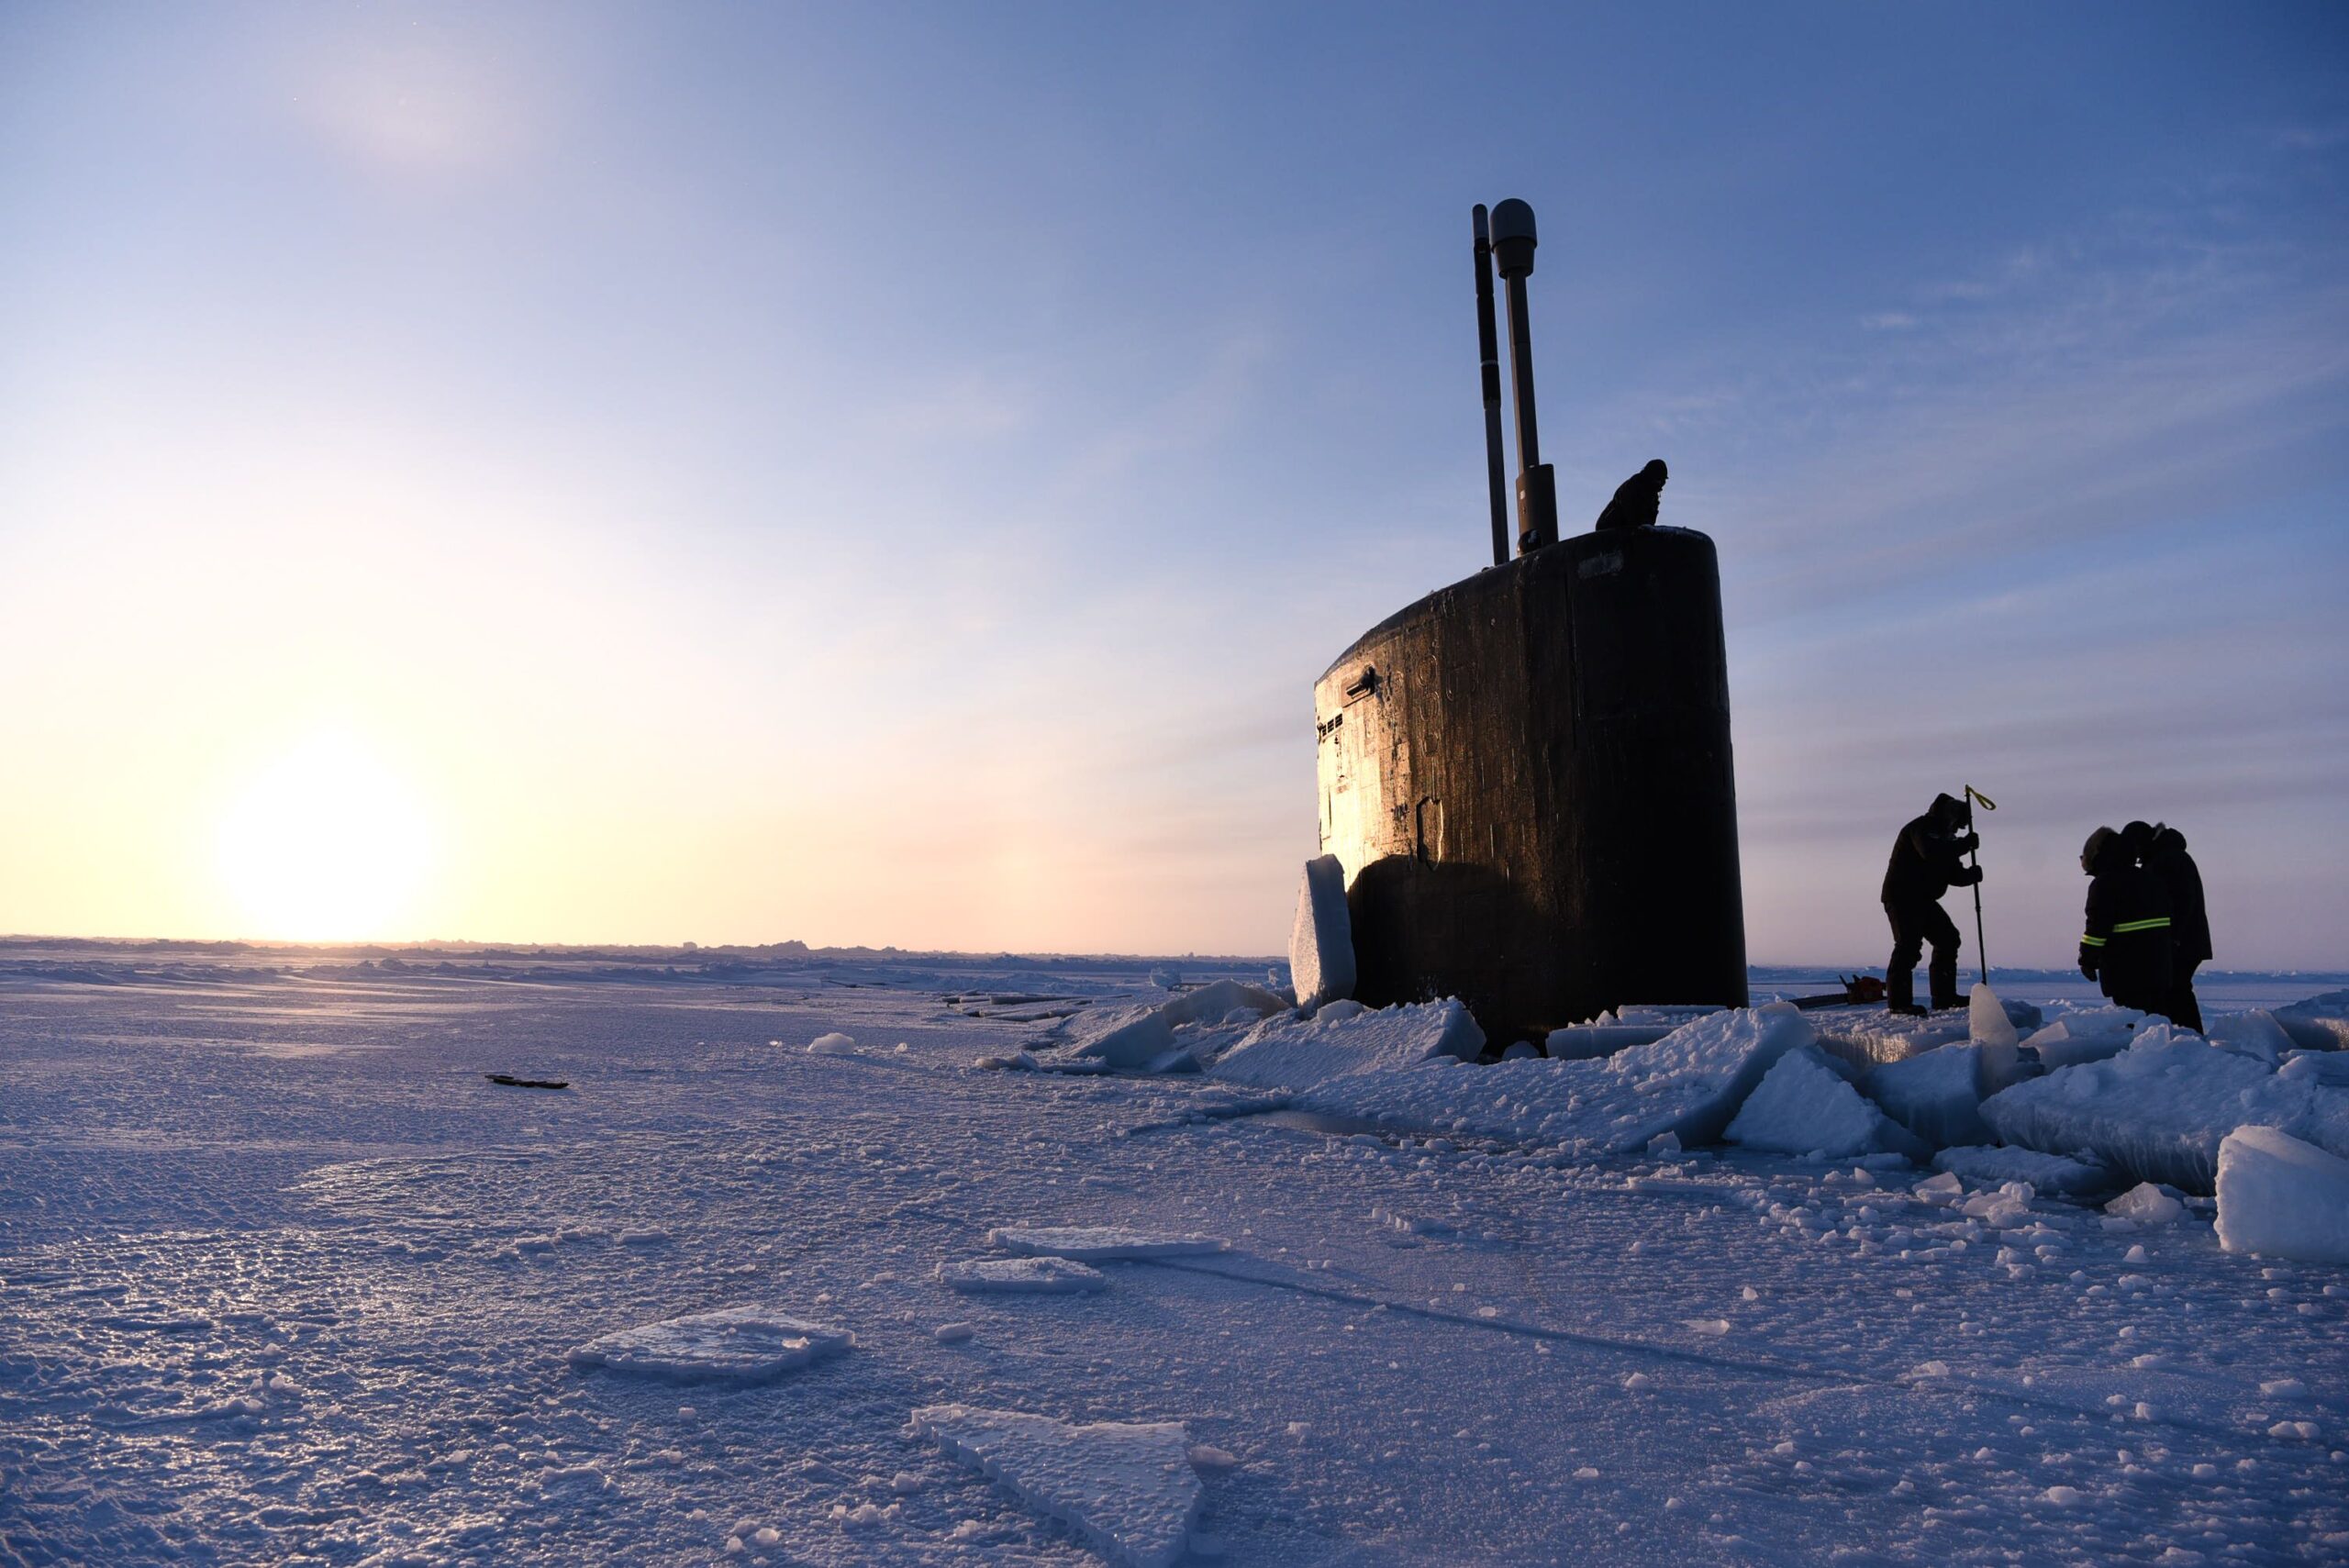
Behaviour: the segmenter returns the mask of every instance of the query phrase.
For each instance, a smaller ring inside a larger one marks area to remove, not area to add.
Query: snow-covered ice
[[[1893,1152],[1921,1160],[1931,1152],[1920,1140],[1862,1095],[1815,1044],[1806,1044],[1783,1053],[1745,1099],[1724,1132],[1728,1141],[1758,1150],[1832,1159],[1869,1153]]]
[[[574,1366],[677,1378],[772,1377],[852,1347],[854,1334],[757,1306],[741,1306],[674,1318],[617,1330],[594,1338],[569,1352]]]
[[[2229,1135],[2221,1145],[2218,1164],[2216,1232],[2225,1251],[2320,1263],[2349,1264],[2349,1162],[2268,1127],[2244,1127]]]
[[[1595,1060],[1520,1060],[1475,1068],[1441,1057],[1412,1065],[1347,1073],[1298,1088],[1297,1103],[1330,1115],[1359,1118],[1393,1129],[1546,1142],[1591,1153],[1629,1153],[1669,1133],[1685,1148],[1717,1141],[1746,1096],[1782,1054],[1818,1038],[1801,1014],[1788,1003],[1772,1003],[1757,1008],[1708,1011],[1656,1040]]]
[[[2185,1217],[2186,1209],[2176,1195],[2154,1183],[2144,1182],[2112,1198],[2104,1205],[2106,1215],[2142,1225],[2165,1225],[2176,1222]]]
[[[2272,1013],[2265,1009],[2251,1009],[2212,1019],[2205,1034],[2213,1045],[2220,1045],[2274,1065],[2280,1063],[2288,1053],[2297,1048],[2294,1040],[2278,1023]]]
[[[2105,1059],[2129,1048],[2138,1029],[2146,1021],[2146,1015],[2137,1010],[2119,1007],[2102,1007],[2071,1014],[2052,1021],[2022,1041],[2049,1071]]]
[[[1065,1042],[1073,1057],[1097,1062],[1114,1070],[1164,1072],[1176,1069],[1177,1031],[1209,1025],[1242,1028],[1289,1006],[1286,997],[1225,977],[1178,994],[1167,1001],[1090,1009],[1056,1025],[1055,1031],[1040,1038],[1038,1046]]]
[[[938,1278],[954,1290],[968,1294],[1084,1294],[1106,1289],[1108,1279],[1101,1272],[1071,1258],[1052,1254],[975,1260],[940,1264]]]
[[[1209,1071],[1218,1079],[1261,1087],[1308,1088],[1338,1077],[1419,1064],[1435,1059],[1473,1060],[1486,1045],[1484,1034],[1461,1002],[1447,1000],[1371,1010],[1351,1002],[1323,1007],[1312,1019],[1276,1016],[1259,1024],[1216,1061]]]
[[[1230,1251],[1229,1240],[1206,1234],[1157,1232],[1113,1226],[1014,1227],[990,1229],[985,1237],[989,1244],[1016,1254],[1087,1262],[1134,1260],[1193,1256]]]
[[[1631,1045],[1650,1043],[1672,1032],[1671,1028],[1662,1025],[1575,1025],[1553,1030],[1545,1037],[1545,1055],[1554,1060],[1581,1060],[1607,1057]]]
[[[1198,1512],[1202,1488],[1190,1459],[1188,1437],[1181,1422],[1106,1422],[1080,1425],[1036,1414],[952,1404],[924,1407],[912,1412],[912,1428],[1002,1485],[1031,1510],[1071,1525],[1110,1562],[1125,1568],[1168,1568],[1183,1554]]]
[[[1290,966],[1297,1004],[1308,1008],[1352,996],[1357,977],[1342,865],[1335,855],[1325,854],[1305,862],[1289,944]]]
[[[1406,1115],[1396,1126],[1231,1080],[972,1071],[974,1057],[1013,1057],[1051,1016],[1177,1000],[1224,979],[1267,990],[1264,961],[1183,960],[1192,990],[1151,989],[1148,961],[818,955],[73,951],[19,963],[0,951],[0,1561],[56,1563],[577,1564],[1099,1564],[1096,1546],[908,1427],[913,1410],[953,1404],[1085,1426],[1182,1423],[1200,1498],[1185,1563],[2054,1563],[2323,1562],[2340,1557],[2349,1399],[2349,1269],[2221,1250],[2206,1201],[2163,1226],[2119,1220],[2029,1172],[1926,1175],[1874,1155],[1815,1165],[1698,1137],[1807,1034],[1783,1014],[1720,1013],[1606,1062],[1429,1062],[1328,1079],[1332,1106],[1384,1082]],[[569,1363],[587,1341],[745,1303],[856,1336],[856,1348],[778,1377],[633,1375]],[[1228,1240],[1229,1250],[1100,1263],[1112,1288],[1069,1296],[957,1291],[947,1273],[985,1256],[990,1227]],[[1210,1058],[1250,1032],[1225,1011],[1180,1032]],[[2325,1056],[2293,1055],[2269,1080],[2314,1093]],[[506,1068],[573,1085],[534,1096],[481,1080]],[[827,1032],[865,1042],[853,1059],[806,1053]]]
[[[2013,1182],[2027,1183],[2039,1192],[2078,1196],[2108,1191],[2114,1185],[2114,1173],[2100,1165],[2067,1157],[2012,1147],[1959,1146],[1945,1148],[1934,1155],[1932,1162],[1936,1171],[1954,1173],[1967,1181],[1992,1185]]]
[[[2017,1084],[1983,1102],[1983,1116],[2004,1141],[2051,1152],[2088,1156],[2140,1181],[2162,1182],[2199,1194],[2212,1191],[2220,1142],[2240,1125],[2272,1125],[2335,1153],[2349,1153],[2349,1093],[2288,1078],[2254,1058],[2214,1047],[2199,1036],[2159,1023],[2139,1031],[2127,1051]]]
[[[2278,1076],[2288,1082],[2349,1088],[2349,1051],[2296,1050],[2282,1062],[2277,1070]]]
[[[1931,1147],[1966,1145],[1988,1142],[1992,1135],[1980,1115],[1983,1065],[1981,1047],[1971,1043],[1945,1045],[1908,1057],[1877,1063],[1867,1069],[1860,1083],[1865,1093],[1891,1117]]]
[[[2272,1015],[2276,1021],[2301,1049],[2349,1051],[2349,988],[2329,992],[2274,1009]]]

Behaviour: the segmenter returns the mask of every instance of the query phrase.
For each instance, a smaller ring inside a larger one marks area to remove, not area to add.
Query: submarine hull
[[[1694,530],[1648,527],[1573,536],[1427,596],[1361,637],[1316,683],[1321,847],[1344,865],[1359,976],[1356,995],[1373,1006],[1452,995],[1466,1002],[1496,1046],[1638,1003],[1745,1004],[1745,955],[1726,669],[1717,557],[1710,539]]]

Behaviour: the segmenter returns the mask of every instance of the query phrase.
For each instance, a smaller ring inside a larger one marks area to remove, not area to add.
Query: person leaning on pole
[[[1962,857],[1979,843],[1977,836],[1965,828],[1969,813],[1965,803],[1945,794],[1937,795],[1928,812],[1906,824],[1895,840],[1880,895],[1896,942],[1886,973],[1887,1005],[1893,1013],[1913,1015],[1926,1011],[1914,1003],[1914,969],[1926,944],[1932,948],[1929,973],[1932,1008],[1957,1007],[1956,968],[1961,938],[1957,929],[1938,902],[1951,887],[1973,885],[1982,880],[1980,868],[1964,865]]]

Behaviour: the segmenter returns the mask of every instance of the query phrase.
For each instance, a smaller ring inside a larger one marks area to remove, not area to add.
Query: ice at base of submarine
[[[2323,1251],[2327,1231],[2299,1218],[2322,1209],[2349,1150],[2349,1053],[2299,1049],[2264,1011],[2217,1018],[2208,1038],[2124,1008],[2063,1008],[2043,1024],[2033,1009],[2007,1005],[1998,1015],[2015,1031],[2003,1040],[1993,1018],[1970,1016],[1962,1036],[1944,1018],[1922,1031],[1874,1008],[1840,1008],[1809,1015],[1783,1002],[1740,1009],[1622,1006],[1584,1031],[1617,1031],[1604,1052],[1492,1060],[1484,1030],[1456,998],[1373,1008],[1345,998],[1299,1007],[1284,994],[1221,982],[1154,1004],[1110,1005],[1090,1018],[1063,1020],[1030,1047],[1041,1066],[1055,1057],[1138,1072],[1168,1072],[1170,1055],[1217,1082],[1284,1095],[1287,1105],[1401,1134],[1488,1139],[1591,1157],[1715,1145],[1809,1160],[1925,1167],[1985,1190],[2022,1183],[2044,1198],[2086,1201],[2125,1189],[2219,1196],[2240,1235]],[[2229,1184],[2222,1147],[2243,1129],[2266,1129],[2312,1155],[2288,1159],[2254,1139],[2235,1162],[2245,1175]],[[2349,991],[2301,1004],[2300,1018],[2349,1014]],[[2143,1213],[2117,1203],[2112,1223],[2143,1223]]]

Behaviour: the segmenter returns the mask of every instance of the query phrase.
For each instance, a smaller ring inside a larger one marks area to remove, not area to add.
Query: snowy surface
[[[1083,1262],[1053,1254],[977,1260],[941,1264],[937,1277],[951,1288],[965,1294],[1082,1294],[1107,1288],[1107,1275]]]
[[[1033,1512],[1069,1523],[1110,1562],[1125,1568],[1167,1568],[1182,1555],[1200,1505],[1202,1488],[1190,1460],[1187,1434],[1180,1422],[1075,1424],[1039,1415],[953,1404],[922,1407],[912,1412],[911,1428],[1007,1488]]]
[[[1229,1251],[1230,1242],[1222,1238],[1198,1233],[1173,1233],[1111,1226],[1068,1226],[1064,1227],[1011,1227],[990,1229],[985,1240],[991,1244],[1018,1254],[1082,1261],[1126,1261],[1193,1256]]]
[[[744,1306],[674,1318],[600,1335],[570,1352],[574,1366],[684,1378],[721,1377],[771,1377],[852,1347],[853,1334],[762,1307]]]
[[[0,1562],[54,1563],[801,1564],[1099,1563],[1086,1538],[909,1428],[914,1410],[952,1404],[1085,1426],[1182,1423],[1201,1491],[1189,1562],[1302,1568],[1431,1563],[2269,1563],[2341,1561],[2348,1518],[2349,1268],[2221,1251],[2205,1203],[2167,1226],[2115,1225],[2096,1207],[1854,1161],[1827,1167],[1727,1148],[1605,1154],[1589,1131],[1685,1091],[1658,1059],[1572,1110],[1553,1088],[1606,1062],[1428,1066],[1395,1073],[1459,1081],[1455,1113],[1508,1135],[1371,1131],[1278,1108],[1294,1095],[1216,1081],[973,1072],[974,1056],[1014,1053],[1044,1012],[1138,996],[1145,968],[869,954],[829,975],[800,956],[667,980],[658,961],[569,968],[546,956],[161,964],[83,955],[0,972]],[[574,1368],[568,1352],[604,1335],[751,1301],[856,1335],[858,1347],[772,1379],[672,1380]],[[1065,1227],[1226,1238],[1230,1252],[1101,1264],[1109,1290],[1073,1296],[958,1294],[938,1270],[985,1256],[990,1229]],[[1190,979],[1264,981],[1265,966],[1183,960]],[[495,1087],[483,1071],[570,1080],[562,1095]],[[803,1044],[834,1031],[868,1042],[854,1057],[808,1055]],[[1739,1070],[1717,1050],[1681,1061],[1704,1081]]]

